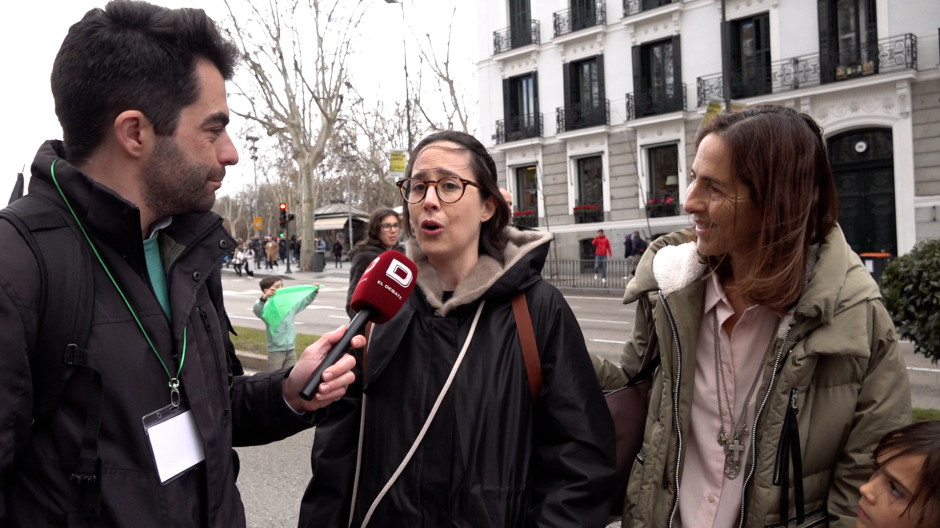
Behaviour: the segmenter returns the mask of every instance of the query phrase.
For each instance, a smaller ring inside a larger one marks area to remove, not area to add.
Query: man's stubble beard
[[[221,179],[224,174],[224,169],[220,170],[190,161],[182,150],[171,137],[159,137],[151,158],[144,171],[144,182],[143,199],[145,204],[161,218],[177,214],[211,211],[215,198],[215,193],[208,191],[206,186],[209,179]]]

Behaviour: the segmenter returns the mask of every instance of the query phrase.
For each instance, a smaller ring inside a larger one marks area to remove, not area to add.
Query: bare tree
[[[419,42],[419,51],[421,59],[421,67],[418,73],[418,83],[422,82],[425,68],[429,69],[435,84],[435,91],[438,96],[431,100],[441,106],[435,110],[424,104],[420,86],[415,92],[414,106],[433,130],[454,129],[469,133],[473,133],[469,128],[469,116],[471,105],[466,101],[467,97],[465,91],[457,87],[462,80],[456,78],[452,68],[452,46],[454,22],[458,7],[453,3],[445,46],[435,45],[434,39],[428,32],[424,36],[424,42]],[[439,115],[444,117],[442,121],[434,117]],[[459,127],[455,127],[455,121]]]
[[[234,113],[254,123],[287,147],[289,158],[295,163],[301,191],[300,201],[301,235],[305,240],[314,240],[314,213],[317,202],[317,168],[325,156],[325,151],[343,106],[343,93],[349,86],[346,63],[351,51],[352,34],[362,17],[364,0],[268,0],[264,2],[251,2],[247,0],[224,0],[230,16],[231,34],[241,49],[247,77],[236,77],[235,85],[249,106],[247,112],[232,108]],[[303,244],[299,268],[306,271],[313,269],[314,244]],[[231,7],[237,1],[239,9]]]

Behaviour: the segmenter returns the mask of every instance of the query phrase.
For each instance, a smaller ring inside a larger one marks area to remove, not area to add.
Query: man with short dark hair
[[[353,379],[354,358],[347,356],[328,369],[312,402],[301,399],[298,392],[341,332],[332,332],[306,350],[294,368],[245,378],[228,334],[232,328],[223,304],[218,261],[236,245],[211,208],[228,166],[236,164],[239,157],[226,129],[229,119],[224,82],[231,77],[238,52],[201,9],[165,9],[144,2],[113,1],[103,9],[93,9],[69,30],[56,58],[50,80],[64,140],[45,142],[35,157],[27,200],[44,208],[44,215],[72,217],[80,245],[88,244],[94,257],[73,263],[93,275],[93,302],[75,309],[91,311],[89,335],[77,353],[36,348],[41,336],[60,329],[42,326],[50,302],[74,303],[58,284],[43,284],[43,266],[11,222],[0,221],[0,329],[0,526],[245,526],[244,508],[235,485],[238,465],[233,446],[260,444],[278,440],[314,425],[322,416],[318,409],[339,398]],[[62,388],[50,411],[37,415],[33,399],[52,385]],[[42,376],[56,365],[35,362],[39,356],[68,364],[61,380]],[[84,259],[83,255],[62,254],[63,259]],[[363,346],[365,341],[357,335],[352,345]]]

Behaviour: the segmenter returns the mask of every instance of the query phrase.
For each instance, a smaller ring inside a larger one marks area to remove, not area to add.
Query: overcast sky
[[[0,71],[4,72],[1,90],[3,109],[0,122],[0,207],[5,206],[12,190],[17,172],[23,171],[28,178],[30,165],[38,147],[47,139],[61,139],[61,129],[55,116],[49,81],[53,60],[69,27],[80,19],[90,8],[105,6],[106,0],[18,0],[6,3],[4,16],[0,18]],[[380,0],[373,0],[362,26],[364,38],[355,45],[356,56],[351,66],[352,83],[364,97],[402,98],[404,90],[401,13],[400,6]],[[450,2],[439,0],[404,0],[410,35],[445,30],[450,16]],[[454,45],[463,52],[476,49],[474,24],[476,17],[473,2],[458,1],[458,20],[462,23],[455,30]],[[224,194],[247,182],[251,169],[249,155],[241,138],[234,137],[241,159],[239,165],[228,169],[226,182],[220,192]],[[157,4],[173,7],[201,7],[215,20],[223,20],[228,13],[222,0],[152,0]],[[418,61],[417,49],[409,42],[409,73],[413,75]],[[472,58],[468,57],[458,63],[471,70]],[[230,132],[237,137],[240,123],[232,122]]]

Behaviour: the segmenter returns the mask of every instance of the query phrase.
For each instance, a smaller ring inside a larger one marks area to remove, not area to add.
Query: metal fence
[[[576,288],[580,289],[615,290],[622,291],[631,277],[636,264],[626,259],[608,259],[606,263],[606,282],[602,282],[600,276],[595,280],[594,265],[594,259],[589,260],[547,260],[542,271],[542,276],[558,288]]]

